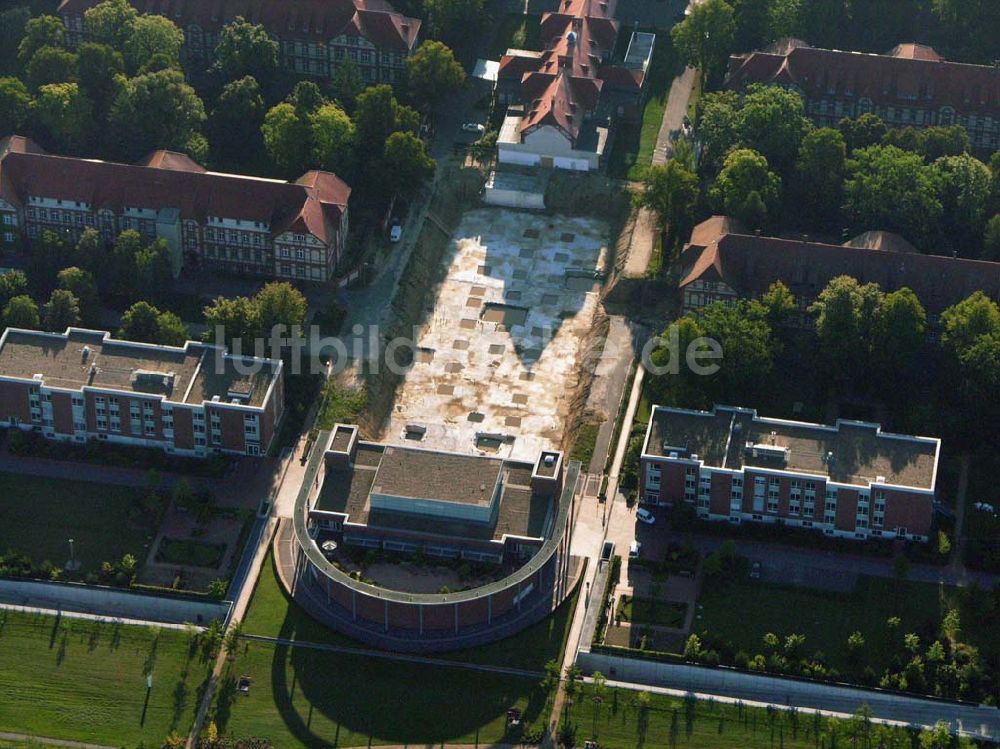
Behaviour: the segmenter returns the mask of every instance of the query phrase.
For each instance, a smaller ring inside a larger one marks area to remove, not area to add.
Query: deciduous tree
[[[1,77],[0,82],[0,132],[7,134],[23,133],[30,114],[31,96],[23,82],[13,77]]]
[[[106,44],[116,49],[120,52],[124,52],[126,42],[131,35],[134,24],[138,16],[138,12],[125,0],[105,0],[97,5],[84,11],[84,30],[89,38],[98,43]]]
[[[44,309],[45,325],[47,330],[61,332],[69,327],[78,325],[80,321],[80,312],[78,300],[71,292],[65,289],[56,289],[52,293]]]
[[[184,42],[183,32],[168,18],[158,15],[140,15],[133,23],[131,32],[125,42],[123,52],[130,71],[142,73],[165,68],[180,68],[180,51]]]
[[[675,159],[671,159],[663,166],[651,166],[645,176],[643,190],[638,196],[640,203],[656,213],[662,231],[666,232],[667,238],[666,246],[672,248],[679,236],[683,236],[689,230],[699,193],[698,177]]]
[[[92,105],[77,83],[60,83],[41,86],[33,106],[35,116],[39,123],[62,149],[69,152],[79,152],[88,141],[93,131],[94,126]]]
[[[24,33],[17,47],[17,56],[22,65],[26,65],[33,57],[38,50],[44,47],[62,48],[65,44],[65,27],[62,21],[58,16],[50,15],[40,15],[28,20],[24,28]]]
[[[277,68],[279,51],[278,43],[273,39],[262,25],[251,23],[241,16],[237,17],[223,27],[215,53],[216,65],[227,78],[231,79],[252,76],[260,80],[268,80]]]
[[[12,298],[3,309],[3,317],[4,325],[8,327],[31,329],[37,329],[41,328],[38,306],[29,295],[19,295]]]
[[[25,79],[30,88],[36,92],[43,85],[70,81],[76,78],[77,55],[64,49],[49,46],[38,49],[28,63],[25,70]]]
[[[449,94],[459,89],[465,83],[465,74],[462,67],[455,58],[450,48],[440,41],[426,40],[420,46],[406,61],[410,91],[415,100],[426,102],[430,105],[436,104]]]
[[[192,87],[186,83],[181,71],[170,69],[135,76],[123,85],[112,106],[110,117],[111,123],[122,130],[125,150],[129,155],[136,156],[157,148],[185,150],[192,135],[196,133],[205,116],[202,102]]]
[[[807,133],[802,141],[796,166],[796,173],[798,185],[797,194],[805,211],[812,220],[820,225],[834,226],[838,223],[841,209],[846,158],[846,145],[843,135],[838,131],[831,128],[820,128]]]
[[[766,225],[773,219],[780,205],[781,182],[779,177],[769,169],[768,161],[764,156],[750,149],[736,149],[728,154],[723,163],[723,168],[709,194],[717,206],[728,215],[738,218],[749,227],[757,228]]]
[[[343,175],[349,171],[351,164],[356,135],[355,126],[347,114],[337,103],[329,102],[319,107],[309,118],[313,151],[313,162],[322,169],[336,172]]]
[[[703,88],[705,82],[717,80],[722,75],[732,46],[735,27],[733,7],[723,0],[706,0],[691,7],[691,11],[684,21],[674,26],[671,31],[671,38],[674,46],[684,61],[688,64],[699,69]]]
[[[398,131],[391,134],[385,142],[382,167],[385,181],[391,190],[405,196],[412,196],[424,181],[432,176],[436,165],[434,160],[427,154],[425,144],[410,131]]]

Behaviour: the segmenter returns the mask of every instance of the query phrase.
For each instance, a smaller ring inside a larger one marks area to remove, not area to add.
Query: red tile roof
[[[65,157],[47,154],[26,139],[15,136],[0,141],[0,197],[16,205],[23,205],[29,195],[85,202],[94,209],[109,208],[117,212],[125,206],[178,208],[182,218],[203,222],[210,216],[270,223],[274,235],[288,230],[312,234],[324,242],[331,239],[348,202],[351,189],[334,174],[316,171],[307,173],[294,183],[237,175],[208,172],[184,155],[163,151],[155,152],[136,165]],[[18,147],[8,147],[12,140]]]
[[[217,31],[239,15],[253,23],[263,25],[272,34],[281,38],[318,40],[326,41],[341,34],[364,36],[380,48],[407,51],[414,47],[421,24],[421,20],[404,16],[383,0],[128,0],[141,13],[164,15],[183,29],[195,24],[203,30]],[[58,10],[61,15],[82,15],[84,11],[98,4],[101,0],[62,0]]]
[[[725,232],[705,245],[695,244],[694,237],[704,242],[721,226],[717,223],[708,227],[696,227],[690,244],[683,255],[682,288],[697,280],[722,281],[742,296],[756,296],[763,293],[776,281],[781,281],[795,294],[812,300],[835,276],[848,275],[863,283],[874,282],[887,292],[907,287],[914,291],[928,312],[935,315],[977,291],[982,291],[995,300],[1000,300],[1000,263],[922,254],[869,249],[862,246],[835,245]]]
[[[757,52],[731,56],[727,87],[741,88],[752,83],[771,83],[797,87],[809,99],[821,99],[828,96],[867,98],[876,104],[935,109],[950,105],[957,112],[980,112],[1000,116],[1000,68],[942,61],[932,50],[915,45],[900,45],[888,56],[797,46],[785,53]]]

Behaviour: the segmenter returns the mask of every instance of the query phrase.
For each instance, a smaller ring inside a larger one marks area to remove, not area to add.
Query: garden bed
[[[227,545],[191,539],[176,539],[165,537],[160,541],[155,560],[161,563],[210,568],[217,568],[221,562],[226,550]]]

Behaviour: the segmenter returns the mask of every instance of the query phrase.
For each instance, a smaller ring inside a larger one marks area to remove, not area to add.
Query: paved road
[[[599,428],[590,464],[583,468],[593,474],[603,474],[609,454],[619,411],[626,393],[625,388],[633,359],[633,334],[625,318],[615,315],[610,317],[608,332],[600,361],[596,369],[587,404],[587,410],[602,416],[603,420]]]
[[[684,117],[687,113],[688,106],[696,77],[696,69],[688,67],[678,76],[672,82],[660,129],[654,149],[652,161],[654,165],[664,165],[673,149],[671,134],[682,127]]]

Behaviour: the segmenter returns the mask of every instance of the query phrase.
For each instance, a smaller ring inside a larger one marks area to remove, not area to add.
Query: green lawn
[[[686,604],[682,603],[661,601],[649,598],[631,598],[623,595],[619,600],[617,615],[621,617],[622,621],[640,625],[647,625],[671,627],[683,627],[686,610]]]
[[[851,742],[852,732],[846,721],[824,719],[803,711],[796,714],[777,710],[769,714],[766,710],[738,705],[651,695],[648,709],[642,711],[637,704],[638,691],[607,688],[600,705],[594,702],[592,688],[587,686],[570,709],[568,722],[576,728],[576,745],[581,747],[585,739],[595,736],[601,749],[638,749],[658,747],[685,749],[815,749],[820,746],[863,746]],[[903,748],[912,746],[906,729],[886,729],[884,742],[872,745]]]
[[[392,743],[476,743],[501,741],[504,737],[506,709],[516,706],[522,710],[527,724],[542,723],[548,713],[545,694],[535,679],[505,677],[458,668],[415,665],[357,655],[329,653],[305,647],[287,647],[246,641],[228,674],[235,679],[248,675],[252,680],[251,695],[228,697],[225,688],[217,705],[219,729],[239,735],[265,735],[280,747],[349,746]],[[542,672],[547,661],[561,657],[576,600],[575,594],[551,616],[511,638],[477,648],[434,655],[439,658],[477,664],[498,665]],[[243,626],[243,633],[358,647],[365,646],[316,622],[285,596],[270,558],[266,561]]]
[[[398,743],[422,744],[499,742],[504,735],[506,709],[520,707],[528,724],[540,723],[547,714],[546,695],[536,681],[445,667],[433,667],[357,656],[328,653],[301,647],[288,647],[252,642],[245,647],[228,671],[233,678],[249,677],[252,681],[249,695],[226,697],[232,691],[222,688],[216,718],[219,729],[237,736],[265,736],[277,747],[364,746],[370,740],[375,744]]]
[[[609,176],[634,180],[641,180],[645,169],[650,165],[657,138],[661,125],[671,84],[678,71],[678,62],[668,33],[657,34],[653,55],[647,75],[646,88],[646,102],[640,122],[623,124],[618,130],[608,164]]]
[[[571,453],[570,459],[580,461],[583,466],[583,470],[588,470],[594,451],[596,442],[601,425],[600,423],[590,422],[583,424],[579,429]]]
[[[821,649],[832,667],[845,672],[853,669],[845,644],[851,632],[860,631],[866,641],[860,661],[880,673],[900,651],[903,633],[918,633],[925,647],[937,638],[943,613],[957,605],[961,613],[962,639],[978,646],[987,657],[1000,651],[1000,642],[988,624],[961,607],[956,589],[936,585],[861,576],[854,592],[848,595],[817,590],[775,586],[741,578],[723,586],[706,586],[699,601],[702,618],[696,621],[694,631],[731,641],[735,647],[753,655],[764,651],[762,637],[770,631],[781,637],[794,633],[805,635],[805,652],[810,654]],[[897,632],[891,632],[885,621],[896,615],[902,620]]]
[[[36,564],[48,560],[61,568],[69,557],[68,538],[74,538],[75,553],[84,574],[98,570],[103,561],[118,561],[127,553],[133,554],[142,564],[154,529],[130,521],[131,502],[145,490],[78,481],[44,478],[18,474],[0,473],[0,553],[13,550],[28,554]]]
[[[192,723],[199,689],[210,668],[192,648],[190,635],[184,631],[123,626],[83,620],[0,611],[0,702],[0,730],[126,746],[142,742],[157,747],[170,732],[187,733]],[[145,673],[153,671],[153,688],[147,700]]]

